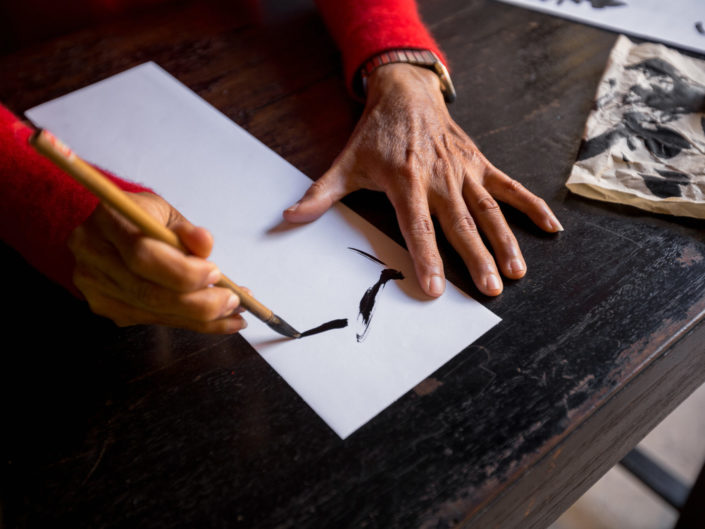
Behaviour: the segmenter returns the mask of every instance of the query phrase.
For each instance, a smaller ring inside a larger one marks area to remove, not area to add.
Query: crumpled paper
[[[594,110],[590,114],[578,156],[566,185],[572,192],[594,199],[627,204],[658,213],[705,218],[705,61],[686,56],[662,45],[649,43],[636,45],[624,36],[620,36],[611,52],[605,72],[598,88]]]

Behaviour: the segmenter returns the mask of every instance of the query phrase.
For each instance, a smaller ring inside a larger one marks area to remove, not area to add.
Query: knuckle
[[[479,199],[477,203],[477,208],[478,212],[483,213],[497,213],[499,210],[499,205],[491,196],[487,195]]]
[[[517,181],[513,179],[509,178],[503,184],[506,192],[513,194],[518,194],[524,192],[525,190],[524,186]]]
[[[429,236],[434,234],[434,230],[432,221],[429,217],[424,215],[420,215],[412,218],[409,224],[409,233],[414,237],[424,237]]]
[[[473,235],[477,233],[477,227],[475,221],[469,213],[461,213],[454,217],[451,224],[453,232],[465,235]]]
[[[325,191],[327,186],[323,178],[319,178],[319,179],[313,182],[310,186],[306,193],[306,195],[310,196],[314,196],[321,193]]]
[[[413,196],[413,195],[422,193],[424,188],[423,182],[418,172],[404,165],[396,171],[399,176],[398,181],[402,191],[406,194]]]
[[[512,233],[507,230],[503,230],[499,237],[499,243],[506,247],[516,246],[516,240]]]
[[[461,149],[462,156],[464,157],[467,163],[471,167],[477,167],[482,164],[482,160],[479,152],[474,145],[475,144],[470,144]]]
[[[433,173],[436,178],[449,178],[452,172],[452,167],[450,162],[443,156],[439,156],[434,162],[433,169]]]

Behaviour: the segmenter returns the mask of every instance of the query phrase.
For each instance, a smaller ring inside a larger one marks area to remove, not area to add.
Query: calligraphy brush
[[[28,142],[41,154],[53,162],[99,198],[102,201],[117,211],[133,223],[146,235],[166,243],[188,253],[175,233],[154,219],[123,191],[92,166],[80,158],[48,131],[40,129],[32,134]],[[278,333],[291,338],[300,338],[301,334],[285,321],[224,275],[215,286],[229,289],[237,294],[243,307]]]

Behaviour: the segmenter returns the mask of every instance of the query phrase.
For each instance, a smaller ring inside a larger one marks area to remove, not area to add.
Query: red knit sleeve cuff
[[[34,151],[27,141],[33,130],[22,122],[7,109],[0,104],[0,217],[0,237],[4,242],[13,247],[33,266],[48,277],[76,294],[72,279],[74,264],[73,256],[66,246],[67,239],[73,230],[88,218],[98,204],[98,199],[52,163]],[[106,173],[119,187],[128,192],[152,192],[148,188],[116,177]]]
[[[315,0],[331,34],[342,52],[346,84],[351,94],[356,95],[353,84],[357,72],[365,62],[380,52],[398,48],[427,49],[433,51],[447,67],[447,62],[439,47],[421,20],[414,0]]]

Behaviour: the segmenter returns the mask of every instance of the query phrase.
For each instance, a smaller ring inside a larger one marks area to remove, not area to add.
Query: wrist
[[[370,74],[367,84],[367,100],[375,100],[385,93],[400,94],[412,90],[423,89],[429,93],[436,94],[442,101],[441,83],[439,77],[430,69],[406,63],[391,63],[377,68]]]

